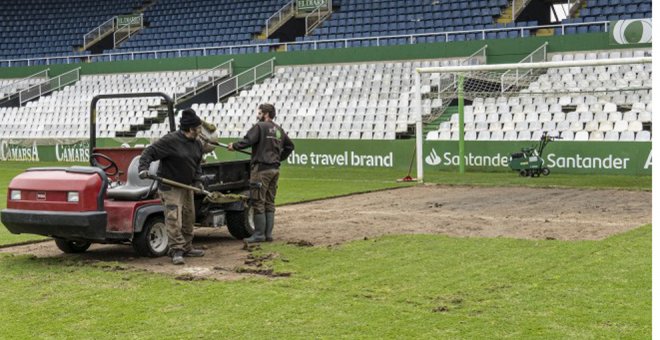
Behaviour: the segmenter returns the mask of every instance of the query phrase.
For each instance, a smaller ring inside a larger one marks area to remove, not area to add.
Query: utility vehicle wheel
[[[228,229],[231,235],[235,238],[241,240],[245,238],[249,237],[255,232],[253,216],[254,214],[252,207],[248,207],[242,211],[226,211],[227,225]]]
[[[546,167],[545,166],[542,170],[542,174],[545,176],[548,176],[550,173],[550,169]]]
[[[156,216],[148,219],[142,229],[142,231],[136,234],[132,242],[133,247],[139,255],[149,257],[157,257],[165,255],[168,250],[168,238],[167,231],[163,216]]]
[[[524,170],[520,170],[519,175],[522,177],[527,177],[528,175],[528,171],[523,169]]]
[[[55,242],[58,248],[65,253],[82,253],[86,251],[90,247],[91,243],[90,242],[82,241],[69,240],[56,238]]]

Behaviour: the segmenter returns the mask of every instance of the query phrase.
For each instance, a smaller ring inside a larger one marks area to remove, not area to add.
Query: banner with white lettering
[[[311,168],[322,167],[351,168],[388,168],[406,171],[415,160],[415,139],[397,140],[315,140],[301,139],[294,141],[296,148],[284,164]],[[592,142],[554,141],[546,147],[542,156],[547,167],[554,173],[652,175],[652,142]],[[61,142],[63,141],[25,140],[17,141],[0,140],[0,160],[33,162],[44,161],[73,162],[87,162],[89,158],[89,141]],[[539,142],[531,141],[519,141],[515,142],[503,141],[465,141],[465,163],[467,171],[509,171],[509,158],[512,153],[519,152],[525,147],[533,147]],[[423,158],[425,171],[457,171],[460,161],[457,141],[425,141],[423,145]],[[149,145],[149,139],[99,139],[96,144],[101,147],[144,147]],[[249,156],[219,147],[213,152],[205,156],[207,162],[241,159]],[[228,143],[236,141],[222,138],[219,142]]]

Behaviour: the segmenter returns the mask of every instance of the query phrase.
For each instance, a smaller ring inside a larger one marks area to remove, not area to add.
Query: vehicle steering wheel
[[[101,153],[92,153],[90,157],[90,161],[93,166],[98,167],[105,172],[109,176],[113,176],[118,175],[119,169],[116,163],[110,158],[106,155]],[[103,165],[95,158],[102,159],[109,164]]]

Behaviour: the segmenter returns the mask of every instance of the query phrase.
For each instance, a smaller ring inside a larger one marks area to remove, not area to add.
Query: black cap
[[[193,109],[186,109],[182,111],[180,121],[180,125],[182,130],[185,130],[190,128],[194,128],[200,126],[202,123],[201,119],[198,117]]]

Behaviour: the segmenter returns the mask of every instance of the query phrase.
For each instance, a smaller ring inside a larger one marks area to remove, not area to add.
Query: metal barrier
[[[26,85],[29,87],[29,80],[42,77],[47,79],[50,68],[39,72],[38,72],[29,76],[16,81],[6,85],[0,88],[0,102],[4,102],[6,98],[10,97],[15,94],[20,90]]]
[[[500,78],[501,80],[501,92],[505,92],[514,86],[519,86],[520,79],[526,77],[534,71],[531,69],[523,70],[515,69],[513,70],[508,70],[503,73]],[[531,63],[538,62],[547,61],[547,48],[548,42],[545,43],[533,51],[527,56],[518,63]]]
[[[332,0],[327,0],[327,2],[323,3],[315,8],[312,12],[305,16],[305,22],[306,36],[315,28],[327,18],[329,17],[332,12]]]
[[[29,87],[19,92],[19,102],[21,106],[26,102],[51,92],[59,89],[80,79],[80,67],[64,73],[56,77],[47,80],[43,82]]]
[[[229,94],[236,93],[241,89],[247,86],[255,83],[259,80],[273,74],[274,70],[274,65],[275,57],[268,60],[218,84],[217,89],[218,101]]]
[[[217,81],[233,74],[233,66],[234,58],[227,61],[203,73],[187,80],[176,85],[175,88],[185,87],[188,85],[193,85],[192,89],[180,94],[175,92],[174,97],[175,106],[183,98],[185,98],[191,95],[196,95],[201,89],[206,90],[210,86],[215,85]],[[196,80],[207,76],[211,77],[211,82],[203,82],[201,86]]]
[[[488,33],[510,32],[515,31],[520,32],[520,37],[531,36],[531,34],[525,35],[526,31],[549,28],[558,29],[561,35],[565,35],[567,27],[578,27],[601,26],[606,33],[609,29],[610,21],[599,21],[597,22],[564,24],[497,28],[477,30],[426,33],[407,35],[394,35],[374,37],[317,40],[297,42],[253,44],[249,45],[238,45],[175,49],[124,52],[87,55],[76,55],[56,57],[28,58],[0,60],[0,67],[43,65],[49,65],[55,63],[62,63],[66,64],[84,62],[126,60],[171,58],[187,55],[193,55],[202,56],[224,54],[253,53],[267,52],[281,46],[285,46],[288,51],[294,46],[302,49],[306,47],[313,50],[319,49],[319,44],[327,43],[340,44],[344,47],[352,47],[354,42],[375,42],[375,46],[381,46],[381,42],[393,39],[404,39],[408,45],[417,43],[419,38],[426,37],[444,37],[444,41],[454,41],[457,36],[464,36],[468,34],[476,35],[475,40],[485,40]]]
[[[295,6],[296,0],[292,0],[281,8],[274,14],[268,18],[265,22],[265,26],[266,38],[277,29],[282,21],[294,15],[295,15]]]
[[[101,37],[107,34],[115,29],[115,25],[116,15],[100,25],[93,29],[89,32],[83,36],[83,49],[87,49],[89,43],[90,44]]]

